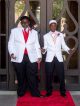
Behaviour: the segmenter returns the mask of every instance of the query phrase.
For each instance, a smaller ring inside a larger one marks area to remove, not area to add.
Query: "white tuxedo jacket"
[[[64,35],[61,33],[57,31],[55,31],[57,34],[56,43],[54,44],[52,36],[53,31],[52,33],[50,30],[50,32],[44,35],[44,47],[43,47],[46,51],[47,52],[46,57],[46,62],[52,62],[54,57],[55,56],[56,56],[59,62],[63,62],[62,53],[62,49],[68,53],[69,48],[66,44],[64,40]]]
[[[25,42],[22,30],[24,29],[22,28],[15,28],[11,30],[11,32],[9,40],[8,45],[9,54],[11,55],[13,53],[16,57],[16,59],[11,59],[12,62],[17,62],[18,63],[22,62],[24,54],[25,47],[26,49],[27,47],[28,55],[30,62],[32,62],[32,63],[37,61],[37,59],[43,57],[41,56],[40,45],[39,44],[37,31],[33,30],[33,28],[30,32],[29,30],[29,36],[26,44]],[[27,28],[26,30],[28,30]]]

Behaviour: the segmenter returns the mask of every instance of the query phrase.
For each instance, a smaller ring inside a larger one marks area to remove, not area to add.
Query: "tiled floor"
[[[71,94],[76,105],[76,106],[80,106],[80,91],[72,91]]]
[[[0,91],[0,106],[16,106],[16,102],[17,98],[16,93],[15,91]]]
[[[16,106],[16,102],[17,98],[16,93],[15,91],[11,92],[13,91],[0,91],[0,106]],[[75,102],[76,106],[80,106],[80,91],[72,91],[71,94]]]

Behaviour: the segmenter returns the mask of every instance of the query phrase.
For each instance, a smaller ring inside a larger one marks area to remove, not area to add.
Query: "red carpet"
[[[59,91],[53,91],[52,95],[48,97],[42,98],[33,97],[29,94],[31,93],[26,93],[24,97],[19,98],[17,101],[17,105],[15,106],[75,106],[75,105],[69,92],[66,93],[67,96],[65,98],[60,96],[60,95]],[[43,94],[46,92],[42,92]]]

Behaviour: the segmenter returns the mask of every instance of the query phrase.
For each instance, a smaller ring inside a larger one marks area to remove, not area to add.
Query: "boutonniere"
[[[52,33],[58,37],[60,34],[59,32],[55,31],[56,32]]]
[[[59,33],[56,35],[59,36],[61,34]]]

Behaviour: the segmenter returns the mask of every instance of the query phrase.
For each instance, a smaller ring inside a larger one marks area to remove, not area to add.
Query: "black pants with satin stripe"
[[[52,91],[52,84],[53,78],[53,74],[54,68],[57,72],[57,74],[60,81],[60,91],[61,93],[65,93],[65,85],[64,72],[64,66],[63,62],[59,62],[55,56],[52,62],[46,62],[45,65],[46,79],[46,87],[47,93],[51,93]]]
[[[39,96],[40,94],[39,90],[38,89],[38,75],[37,77],[38,73],[37,75],[38,69],[38,64],[36,62],[32,63],[30,62],[28,56],[26,55],[24,55],[23,61],[20,63],[16,63],[14,62],[13,64],[15,68],[18,82],[18,87],[17,92],[18,96],[21,96],[25,94],[26,88],[26,83],[28,87],[29,85],[29,89],[32,95],[35,96]]]

